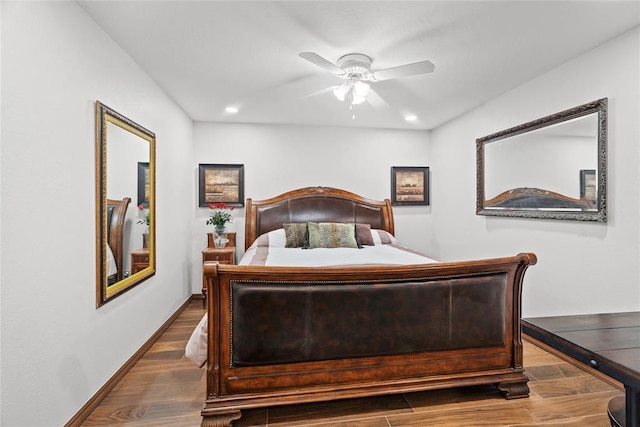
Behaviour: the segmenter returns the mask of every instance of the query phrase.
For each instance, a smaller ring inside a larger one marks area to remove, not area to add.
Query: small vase
[[[149,248],[149,230],[147,229],[143,234],[143,248],[145,249]]]
[[[227,242],[228,242],[227,236],[227,232],[226,228],[224,226],[220,227],[215,227],[214,230],[214,246],[219,249],[220,249],[225,247]]]

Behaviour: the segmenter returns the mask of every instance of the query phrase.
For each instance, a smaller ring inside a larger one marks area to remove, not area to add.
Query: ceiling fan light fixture
[[[361,98],[364,100],[366,98],[370,91],[370,85],[367,83],[360,80],[357,80],[353,85],[354,98],[356,97]]]
[[[370,75],[370,70],[372,59],[367,55],[356,53],[351,53],[342,56],[337,61],[337,66],[341,69],[348,75],[357,75],[363,78],[368,79]]]
[[[357,105],[362,103],[367,100],[366,99],[365,97],[361,97],[354,93],[352,95],[351,105]]]
[[[370,85],[367,83],[357,79],[352,78],[350,81],[334,88],[333,92],[337,99],[341,101],[348,99],[352,105],[355,105],[363,103],[370,91]]]
[[[341,101],[345,101],[347,93],[349,92],[351,88],[350,87],[348,83],[345,83],[333,89],[334,97],[335,95],[337,99]]]

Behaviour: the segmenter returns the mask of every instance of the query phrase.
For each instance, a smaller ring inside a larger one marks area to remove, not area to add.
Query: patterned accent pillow
[[[347,248],[358,248],[355,236],[355,224],[327,223],[318,223],[308,222],[309,248],[336,248],[340,247]]]
[[[284,223],[283,226],[285,233],[286,240],[285,247],[288,248],[304,248],[308,246],[308,240],[307,223]]]
[[[374,246],[375,244],[371,232],[370,224],[356,223],[355,226],[355,234],[358,247],[366,246]]]

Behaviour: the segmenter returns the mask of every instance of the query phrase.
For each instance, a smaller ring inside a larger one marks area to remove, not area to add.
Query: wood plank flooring
[[[610,398],[623,395],[622,391],[525,341],[524,350],[524,362],[531,392],[529,398],[506,401],[493,386],[480,386],[281,407],[244,411],[242,418],[235,423],[236,427],[262,426],[275,427],[311,426],[334,427],[483,426],[610,427],[605,408]],[[193,329],[204,313],[201,300],[194,300],[163,335],[87,419],[82,426],[199,426],[201,421],[200,412],[205,396],[205,370],[195,367],[184,355],[184,347]]]

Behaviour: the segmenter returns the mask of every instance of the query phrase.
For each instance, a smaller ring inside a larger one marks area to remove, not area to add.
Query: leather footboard
[[[204,426],[229,426],[245,409],[483,384],[495,384],[507,400],[529,396],[528,377],[523,373],[520,316],[522,278],[527,267],[537,262],[534,254],[521,254],[514,257],[425,265],[311,268],[235,266],[206,262],[203,267],[208,289],[208,332],[207,397],[202,412]]]
[[[338,359],[394,355],[484,347],[505,347],[505,296],[507,292],[507,272],[500,271],[477,276],[442,279],[432,279],[375,283],[334,282],[330,283],[265,281],[234,281],[230,282],[231,342],[230,367],[256,366]]]

